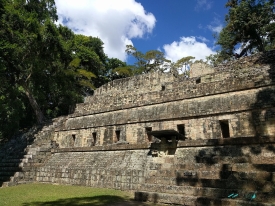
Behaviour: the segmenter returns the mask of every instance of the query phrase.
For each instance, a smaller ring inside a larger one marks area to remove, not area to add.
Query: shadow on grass
[[[61,199],[52,201],[34,202],[23,203],[22,206],[68,206],[66,205],[75,206],[86,206],[90,205],[97,206],[138,206],[145,205],[141,202],[133,201],[129,201],[129,199],[126,199],[119,196],[107,195],[99,195],[101,196],[89,197],[80,197]]]

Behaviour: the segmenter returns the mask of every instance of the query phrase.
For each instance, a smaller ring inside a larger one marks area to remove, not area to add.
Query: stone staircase
[[[232,162],[232,158],[226,155],[222,155],[215,162],[207,164],[186,159],[184,162],[179,162],[174,156],[168,156],[152,158],[148,166],[147,176],[144,183],[140,186],[141,190],[135,193],[135,200],[142,201],[159,202],[169,204],[177,203],[182,205],[199,206],[241,205],[247,205],[268,206],[275,205],[275,160],[265,163],[264,159],[246,159],[241,162]],[[238,195],[231,199],[228,196],[233,193]],[[257,198],[251,198],[255,194]],[[225,160],[231,158],[230,162]]]
[[[59,117],[48,123],[42,126],[36,126],[32,128],[27,132],[21,135],[15,137],[4,145],[0,150],[0,187],[6,187],[33,181],[34,180],[36,168],[43,164],[51,154],[51,148],[57,147],[52,140],[55,128],[61,126],[65,120],[65,117]]]

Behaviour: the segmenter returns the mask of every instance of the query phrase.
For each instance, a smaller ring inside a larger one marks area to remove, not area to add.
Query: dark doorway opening
[[[230,137],[229,124],[228,120],[220,120],[220,122],[219,120],[222,134],[223,139],[224,138],[228,138]]]
[[[71,146],[73,147],[75,145],[76,135],[74,134],[72,134],[72,139]]]
[[[202,83],[201,82],[201,78],[197,78],[196,80],[196,84]]]
[[[96,144],[97,136],[96,132],[93,132],[92,134],[93,138],[93,142],[92,145],[95,146]]]
[[[182,140],[186,139],[185,138],[185,125],[183,124],[179,124],[181,125],[177,125],[177,128],[178,132],[180,135],[179,139]]]
[[[115,142],[118,142],[120,139],[120,130],[116,130],[115,132],[116,136]]]

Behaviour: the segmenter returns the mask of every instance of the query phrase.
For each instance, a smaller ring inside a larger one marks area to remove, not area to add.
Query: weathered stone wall
[[[274,84],[275,74],[271,73],[269,66],[262,66],[258,68],[245,69],[242,71],[237,70],[234,72],[227,72],[225,71],[207,75],[200,77],[200,82],[198,82],[198,78],[185,79],[179,78],[175,78],[170,74],[165,74],[165,77],[170,75],[170,82],[164,81],[161,79],[157,79],[157,81],[152,81],[154,89],[150,90],[151,86],[147,86],[147,88],[143,90],[139,90],[139,88],[127,91],[121,90],[121,91],[113,89],[117,92],[102,93],[101,95],[96,94],[88,98],[86,103],[78,104],[74,113],[71,117],[93,114],[130,108],[161,103],[199,97],[228,92],[241,90]],[[148,77],[154,77],[155,74],[158,78],[159,73],[154,73],[145,75],[137,76],[141,79],[145,79]],[[127,78],[119,81],[127,83],[135,81]],[[165,86],[164,91],[162,86]]]
[[[104,98],[104,97],[109,95],[111,96],[115,94],[121,94],[125,93],[125,92],[129,94],[133,92],[136,94],[149,92],[150,91],[159,91],[160,89],[160,82],[164,85],[168,83],[174,82],[175,78],[174,76],[169,73],[165,73],[158,72],[154,73],[150,73],[144,76],[145,75],[139,75],[127,78],[122,79],[118,79],[108,83],[95,90],[95,91],[94,95],[85,99],[85,102],[92,102],[94,101],[94,97],[95,96],[99,96]]]
[[[215,72],[229,71],[230,72],[242,71],[242,70],[246,69],[251,70],[248,68],[259,68],[263,66],[264,65],[273,65],[274,68],[275,56],[275,50],[271,50],[264,53],[258,53],[248,56],[241,57],[241,58],[226,62],[226,63],[221,64],[216,67],[215,68]]]
[[[175,148],[168,144],[163,145],[155,143],[149,149],[147,145],[127,145],[103,147],[66,149],[59,149],[53,150],[53,154],[46,164],[35,171],[35,180],[41,182],[46,182],[64,184],[82,185],[96,187],[102,187],[138,191],[142,194],[146,193],[146,197],[141,195],[140,199],[155,201],[151,196],[153,193],[159,202],[172,203],[191,205],[196,205],[208,199],[225,198],[234,191],[240,194],[240,199],[245,200],[244,194],[258,190],[257,201],[273,201],[274,185],[275,180],[273,167],[275,162],[274,153],[275,142],[274,138],[263,138],[259,139],[251,138],[236,138],[234,139],[225,139],[213,141],[203,140],[199,140],[178,142]]]
[[[199,62],[191,64],[190,69],[190,76],[191,78],[195,77],[199,77],[204,75],[213,73],[215,72],[214,67],[212,67],[207,64],[203,62]]]
[[[113,188],[125,190],[138,190],[145,180],[146,167],[147,161],[147,154],[150,150],[139,150],[127,151],[106,151],[84,152],[75,152],[57,153],[53,154],[50,160],[43,167],[39,168],[36,174],[36,181],[66,184],[83,185],[87,186],[100,187]]]
[[[186,205],[263,205],[268,206],[275,202],[275,166],[275,83],[274,51],[267,53],[268,59],[258,55],[225,64],[215,69],[215,73],[188,79],[184,77],[175,77],[171,74],[154,73],[113,81],[98,89],[92,97],[86,98],[85,103],[77,105],[75,112],[37,134],[35,143],[27,149],[26,162],[21,164],[20,180],[102,187],[136,191],[136,199],[146,201],[156,201]],[[184,137],[177,141],[175,136],[152,138],[147,131],[162,132],[170,130],[178,131]],[[256,202],[252,203],[250,195],[257,192]],[[229,199],[228,194],[238,194],[238,199]]]
[[[275,93],[275,87],[273,86],[259,88],[215,95],[171,102],[121,110],[78,117],[68,119],[62,131],[56,131],[55,140],[60,143],[60,147],[74,147],[91,146],[93,143],[92,133],[96,133],[97,145],[111,144],[116,142],[115,131],[120,131],[120,140],[126,141],[132,143],[146,142],[146,128],[151,126],[153,130],[173,129],[177,131],[177,125],[184,124],[185,128],[185,134],[187,139],[201,139],[222,138],[219,120],[228,120],[231,137],[246,136],[252,136],[257,134],[266,135],[275,135],[274,125],[275,126],[274,100],[272,96],[261,95],[268,91],[270,95]],[[75,135],[75,141],[72,141],[72,135]]]
[[[104,126],[100,127],[74,130],[61,131],[56,134],[55,140],[59,143],[60,147],[89,147],[93,146],[93,133],[96,133],[97,139],[95,145],[101,145],[112,144],[116,142],[115,137],[116,136],[115,131],[120,130],[121,132],[120,136],[121,140],[126,141],[131,144],[142,143],[148,142],[148,137],[146,132],[146,128],[150,127],[154,130],[166,130],[171,129],[178,130],[177,125],[184,125],[185,129],[185,137],[190,140],[201,139],[208,139],[223,138],[220,123],[221,120],[228,120],[230,137],[256,136],[256,130],[260,134],[266,136],[271,136],[275,134],[274,121],[274,114],[269,114],[270,110],[263,110],[258,112],[256,111],[252,112],[243,112],[231,114],[232,113],[200,118],[193,118],[186,120],[157,121],[113,126]],[[259,117],[254,120],[252,116],[256,114],[260,113]],[[75,141],[72,140],[72,134],[76,137]]]
[[[147,127],[154,131],[169,129],[178,130],[178,125],[184,125],[185,139],[202,139],[223,138],[221,126],[224,120],[228,127],[228,136],[233,137],[261,135],[266,136],[275,135],[274,124],[275,114],[274,110],[275,94],[274,81],[275,77],[274,68],[271,63],[272,56],[268,52],[267,59],[259,55],[251,56],[248,63],[245,59],[222,65],[214,70],[217,72],[188,79],[181,77],[176,77],[168,73],[152,73],[113,81],[96,90],[94,95],[86,99],[85,103],[77,105],[76,110],[61,127],[56,129],[55,138],[61,148],[82,147],[120,143],[128,143],[132,144],[148,142]]]

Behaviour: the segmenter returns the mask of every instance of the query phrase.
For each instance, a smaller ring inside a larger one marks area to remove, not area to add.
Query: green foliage
[[[189,56],[185,57],[184,57],[178,60],[176,61],[178,62],[172,63],[171,64],[171,70],[174,70],[174,73],[179,73],[180,71],[181,75],[189,76],[189,68],[188,70],[187,66],[193,63],[192,62],[191,60],[195,59],[195,57]]]
[[[162,72],[170,72],[174,74],[174,75],[178,75],[180,73],[185,76],[189,76],[188,67],[192,62],[192,60],[196,58],[191,56],[184,57],[180,59],[176,62],[171,62],[170,60],[166,59],[163,52],[156,50],[151,50],[147,52],[144,54],[131,45],[127,45],[126,50],[127,54],[132,56],[136,58],[137,61],[134,65],[130,66],[118,67],[120,68],[115,69],[115,71],[126,76],[130,76],[138,74],[153,72],[159,71]]]
[[[100,86],[110,80],[107,76],[111,73],[107,67],[108,63],[108,59],[103,50],[103,43],[99,38],[89,37],[82,35],[76,35],[69,29],[61,25],[56,25],[57,16],[54,0],[2,0],[0,3],[0,79],[1,83],[0,92],[0,138],[8,138],[21,128],[29,126],[34,123],[35,120],[40,123],[46,120],[45,119],[67,114],[76,103],[83,101],[83,96],[87,95],[92,93],[94,88]]]
[[[222,54],[218,51],[216,54],[212,54],[206,57],[206,63],[212,66],[216,66],[222,63],[227,59],[228,59],[232,58],[229,56],[221,55]]]
[[[120,77],[129,77],[133,75],[133,73],[132,66],[124,66],[122,67],[118,67],[112,70],[113,73]]]
[[[226,21],[226,26],[222,30],[217,40],[217,44],[221,46],[221,50],[219,54],[219,61],[229,59],[232,55],[236,46],[241,45],[242,50],[240,54],[241,56],[248,52],[255,52],[259,51],[262,52],[270,49],[275,48],[275,0],[229,0],[225,7],[229,7],[229,12],[225,19]]]
[[[132,73],[133,74],[138,74],[147,73],[155,71],[164,71],[167,69],[167,65],[170,65],[170,61],[165,58],[163,52],[156,50],[151,50],[147,52],[144,54],[136,49],[136,48],[131,45],[127,45],[126,48],[126,52],[128,55],[132,55],[137,60],[135,64],[131,67]]]
[[[103,78],[100,78],[106,82],[111,81],[115,79],[124,78],[132,75],[131,66],[127,66],[127,64],[116,58],[107,58],[105,62],[105,69]]]
[[[79,35],[74,35],[73,41],[69,49],[71,56],[72,61],[68,63],[70,64],[67,69],[74,71],[70,73],[73,74],[80,87],[79,88],[84,96],[92,93],[94,88],[102,85],[100,77],[105,73],[104,64],[107,58],[104,53],[103,48],[103,42],[99,38],[89,37],[83,35]]]

